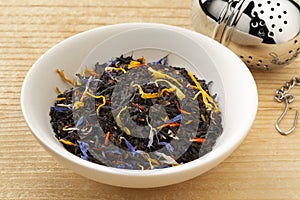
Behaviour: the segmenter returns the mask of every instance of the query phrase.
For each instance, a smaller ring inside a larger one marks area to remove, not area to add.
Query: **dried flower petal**
[[[121,70],[125,75],[126,71],[124,68],[120,67],[107,67],[106,66],[105,71],[120,71]]]
[[[177,87],[173,84],[166,80],[162,79],[159,79],[155,80],[155,83],[162,82],[166,82],[170,87],[175,89],[177,95],[180,100],[184,99],[185,97],[184,93]]]
[[[57,94],[59,95],[63,93],[61,91],[57,86],[55,89]]]
[[[60,139],[59,142],[63,143],[63,144],[72,146],[76,146],[77,145],[73,143],[64,139]]]
[[[98,76],[98,75],[93,69],[89,68],[85,68],[82,73],[82,76],[85,77]]]
[[[135,68],[141,66],[145,65],[143,64],[138,61],[131,61],[129,65],[126,67],[129,69]]]
[[[107,145],[108,145],[110,136],[110,132],[107,132],[106,135],[104,144]]]
[[[147,118],[146,117],[147,123],[150,128],[149,136],[148,137],[149,139],[147,147],[150,148],[152,146],[153,142],[153,138],[157,131],[156,132],[156,128],[155,130],[149,122],[148,119],[148,117]]]
[[[195,95],[196,96],[192,99],[195,100],[199,94],[202,94],[202,99],[205,104],[207,108],[207,109],[211,110],[212,109],[212,105],[211,105],[212,103],[216,112],[219,111],[217,106],[213,100],[212,99],[210,95],[208,95],[208,93],[202,88],[200,84],[196,79],[194,75],[189,71],[188,70],[188,74],[195,84],[197,88],[198,90],[199,88],[199,92]]]
[[[188,140],[191,142],[202,143],[206,140],[203,138],[195,138],[193,139]]]
[[[84,103],[80,101],[76,101],[73,106],[73,108],[74,110],[79,109],[79,108],[84,106]]]
[[[172,123],[182,120],[182,114],[180,114],[171,119],[166,122],[167,123],[169,124]]]
[[[171,53],[168,53],[168,54],[160,59],[153,64],[169,65],[168,64],[168,58]]]
[[[180,108],[178,101],[176,101],[176,106],[179,112],[183,114],[191,114],[191,113],[184,110]]]
[[[172,77],[168,75],[157,71],[150,67],[148,67],[148,69],[151,73],[154,78],[157,79],[168,79],[173,81],[180,86],[182,86],[182,85],[179,81]]]
[[[126,145],[131,152],[133,156],[137,153],[136,152],[134,148],[128,140],[124,137],[121,137],[119,138],[124,140]]]
[[[160,145],[164,145],[171,154],[174,150],[174,147],[169,143],[165,142],[159,142]]]
[[[131,135],[131,131],[126,127],[123,127],[123,131],[128,135]]]
[[[78,120],[75,126],[76,127],[80,126],[82,124],[84,120],[84,116],[81,116]]]
[[[60,112],[63,113],[67,112],[71,110],[69,107],[64,107],[52,106],[51,108],[55,110],[56,112]]]
[[[77,143],[79,144],[80,149],[82,153],[81,158],[85,160],[88,160],[88,156],[89,157],[87,153],[88,151],[89,145],[86,143],[82,141],[79,141],[78,139]]]
[[[56,69],[57,75],[58,73],[60,77],[66,82],[72,85],[73,87],[75,85],[73,81],[68,78],[65,77],[64,70],[62,70]]]
[[[178,165],[177,161],[172,158],[171,156],[167,156],[166,154],[156,151],[153,153],[156,154],[156,155],[164,158],[165,159],[165,163],[168,164],[174,165]]]

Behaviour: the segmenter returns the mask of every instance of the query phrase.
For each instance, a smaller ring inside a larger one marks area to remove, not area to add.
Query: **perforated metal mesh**
[[[235,52],[245,63],[249,67],[266,69],[285,66],[293,61],[297,57],[300,52],[300,7],[297,1],[289,0],[199,0],[193,0],[192,9],[192,18],[194,27],[198,32],[203,33],[213,38],[226,46]]]

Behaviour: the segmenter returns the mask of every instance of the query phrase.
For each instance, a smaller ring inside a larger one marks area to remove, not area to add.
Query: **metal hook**
[[[289,99],[287,98],[285,98],[285,108],[283,112],[278,119],[277,118],[276,124],[275,126],[277,130],[281,135],[285,135],[285,136],[291,133],[296,127],[297,122],[299,113],[300,112],[296,111],[293,127],[290,129],[286,131],[282,131],[279,127],[279,124],[282,119],[286,113],[288,109]]]

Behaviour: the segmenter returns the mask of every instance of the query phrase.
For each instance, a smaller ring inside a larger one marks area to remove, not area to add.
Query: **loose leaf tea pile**
[[[103,165],[118,168],[146,170],[176,166],[196,159],[211,151],[217,139],[222,134],[221,114],[215,101],[216,95],[211,96],[209,92],[209,84],[204,80],[200,80],[184,68],[168,66],[168,55],[154,63],[147,63],[143,57],[134,60],[133,56],[120,56],[112,61],[102,64],[97,63],[94,69],[87,68],[80,74],[76,74],[76,82],[66,78],[63,71],[57,70],[62,79],[71,85],[71,88],[62,92],[57,88],[58,95],[55,103],[50,110],[51,124],[57,138],[68,151],[83,159]]]

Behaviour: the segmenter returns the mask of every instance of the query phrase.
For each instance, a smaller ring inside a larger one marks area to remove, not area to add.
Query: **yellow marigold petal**
[[[97,115],[99,115],[99,114],[101,107],[103,107],[106,103],[106,101],[104,97],[103,99],[103,103],[98,106],[96,110]]]
[[[157,79],[168,79],[173,81],[180,86],[182,85],[179,81],[172,77],[168,75],[155,70],[153,68],[149,67],[148,68],[148,69],[151,73],[154,78]]]
[[[56,98],[56,101],[60,101],[65,100],[67,99],[64,97],[60,98]]]
[[[141,97],[144,99],[148,99],[155,98],[159,97],[159,93],[145,93],[142,88],[139,84],[135,84],[131,86],[136,87],[134,86],[138,87],[139,91],[139,94],[141,94]]]
[[[62,94],[61,90],[57,87],[55,89],[57,94]]]
[[[122,108],[119,112],[116,117],[116,122],[119,127],[122,127],[122,123],[120,119],[120,117],[121,113],[127,109],[127,106],[126,106]]]
[[[183,92],[177,87],[173,84],[166,80],[162,79],[159,79],[155,80],[155,83],[160,82],[166,82],[169,86],[175,90],[177,95],[180,100],[183,100],[181,99],[185,98],[185,96]]]
[[[125,127],[123,127],[123,131],[128,135],[131,135],[131,130],[130,132],[129,128]]]
[[[84,103],[80,101],[76,101],[73,106],[73,109],[77,109],[84,106]]]
[[[141,65],[142,64],[138,61],[135,61],[133,59],[127,67],[129,69],[131,69],[137,66]]]
[[[81,74],[82,76],[87,77],[99,75],[92,69],[90,68],[85,68]]]
[[[188,125],[192,123],[193,121],[194,120],[189,120],[184,124]]]
[[[104,98],[104,99],[106,98],[102,95],[98,96],[94,95],[89,92],[87,92],[88,95],[94,98],[100,99],[98,98]]]
[[[107,67],[106,66],[105,71],[110,71],[114,70],[115,71],[120,71],[120,70],[124,72],[122,73],[126,73],[126,70],[124,68],[120,67],[117,68],[113,67]]]
[[[76,146],[77,145],[69,141],[62,139],[61,139],[58,141],[64,144],[72,146]]]
[[[162,96],[164,92],[166,92],[170,93],[174,91],[176,89],[172,88],[165,88],[161,90],[159,95]]]
[[[218,111],[217,105],[215,103],[212,99],[210,95],[208,95],[208,93],[202,88],[200,84],[196,79],[194,75],[189,71],[188,70],[188,74],[193,81],[200,92],[197,93],[193,99],[194,101],[201,92],[203,101],[208,109],[211,109],[212,107],[213,106],[209,103],[212,103],[214,105],[215,109],[215,111]]]
[[[64,73],[64,70],[62,70],[56,69],[56,72],[61,78],[62,79],[66,82],[72,85],[73,87],[75,85],[73,81],[66,77]]]

